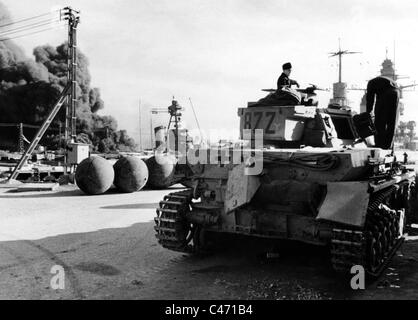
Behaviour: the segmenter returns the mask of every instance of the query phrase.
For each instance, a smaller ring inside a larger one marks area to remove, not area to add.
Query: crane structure
[[[168,133],[172,130],[174,132],[175,140],[174,150],[178,151],[179,149],[180,126],[181,119],[182,115],[181,111],[184,111],[183,107],[181,107],[177,101],[173,97],[172,104],[167,108],[155,108],[151,109],[151,142],[152,140],[153,130],[152,119],[152,115],[155,115],[163,113],[169,113],[170,117],[166,133],[166,137],[170,137]],[[167,143],[168,146],[168,140]]]

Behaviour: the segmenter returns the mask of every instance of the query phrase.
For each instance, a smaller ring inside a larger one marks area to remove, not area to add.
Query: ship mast
[[[343,82],[342,81],[342,58],[344,55],[353,54],[358,54],[362,52],[355,52],[341,49],[341,42],[339,38],[339,50],[336,52],[332,52],[328,54],[330,54],[330,58],[338,56],[339,62],[339,69],[338,82],[333,84],[333,97],[330,102],[330,105],[334,106],[347,107],[347,84]]]

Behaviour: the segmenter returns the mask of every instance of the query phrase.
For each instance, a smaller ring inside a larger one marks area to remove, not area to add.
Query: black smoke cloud
[[[41,125],[67,83],[67,43],[55,47],[48,45],[38,46],[33,51],[34,58],[28,59],[16,44],[10,41],[0,41],[0,123],[23,123],[33,125]],[[80,134],[80,140],[90,142],[100,151],[131,150],[135,148],[135,142],[127,136],[126,131],[117,131],[117,121],[111,116],[102,116],[97,113],[104,108],[104,103],[101,98],[99,88],[91,88],[91,76],[89,72],[89,63],[87,57],[78,49],[77,79],[78,83],[77,87],[78,103],[76,111],[77,119],[77,130]],[[11,21],[10,16],[6,8],[0,2],[0,25]],[[65,108],[63,108],[55,120],[52,126],[58,127],[58,122],[65,122]],[[58,137],[52,137],[52,141],[59,141]]]
[[[104,108],[104,103],[100,96],[100,90],[97,88],[91,88],[91,77],[88,68],[88,59],[82,52],[78,52],[77,71],[77,82],[78,106],[76,111],[79,122],[78,124],[83,132],[88,133],[97,129],[103,129],[102,122],[96,120],[101,118],[95,113]],[[66,43],[57,47],[53,47],[48,45],[36,47],[34,50],[35,63],[42,66],[46,69],[48,76],[47,82],[61,91],[67,84],[67,52],[68,46]],[[118,128],[114,124],[111,129],[114,131]]]

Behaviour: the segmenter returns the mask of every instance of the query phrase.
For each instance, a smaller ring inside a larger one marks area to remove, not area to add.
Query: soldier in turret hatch
[[[393,146],[397,120],[398,116],[398,109],[400,94],[399,89],[395,81],[387,77],[379,76],[369,81],[367,88],[367,92],[366,101],[367,99],[366,109],[367,113],[371,114],[374,107],[376,134],[376,147],[384,149],[391,149]]]
[[[290,75],[292,70],[292,66],[291,63],[285,63],[282,68],[283,68],[283,72],[279,78],[277,84],[277,90],[281,90],[284,87],[292,87],[290,86],[295,85],[299,88],[300,87],[297,81],[293,80],[289,78]]]

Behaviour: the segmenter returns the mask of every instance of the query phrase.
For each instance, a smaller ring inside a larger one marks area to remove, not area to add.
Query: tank
[[[321,108],[315,100],[315,86],[299,91],[302,96],[298,105],[283,105],[273,99],[263,99],[238,110],[242,142],[233,148],[206,149],[208,156],[200,157],[198,163],[188,164],[194,172],[189,189],[169,194],[160,202],[155,221],[156,236],[163,247],[176,251],[195,253],[208,249],[209,236],[223,233],[270,239],[299,241],[327,248],[330,252],[332,267],[339,273],[349,273],[353,266],[360,265],[372,276],[379,276],[404,240],[404,227],[411,214],[408,203],[415,180],[415,173],[396,158],[391,150],[384,150],[367,145],[363,132],[367,131],[352,119],[356,114],[349,109],[330,107]],[[254,139],[257,132],[264,134],[261,145]],[[240,161],[231,161],[236,155],[240,155]]]

